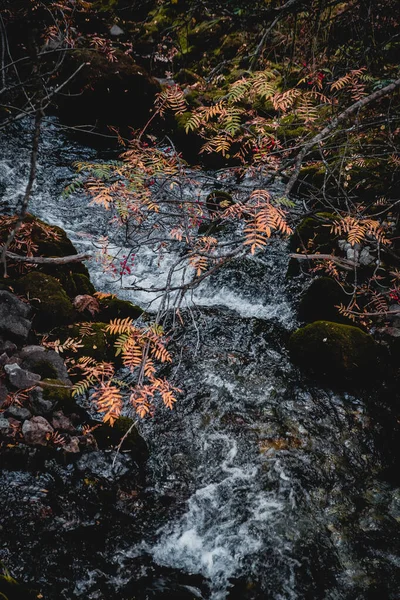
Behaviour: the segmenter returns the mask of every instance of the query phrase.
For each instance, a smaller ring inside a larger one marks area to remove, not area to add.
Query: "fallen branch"
[[[330,134],[340,123],[359,110],[368,104],[389,94],[400,87],[400,78],[384,87],[357,101],[346,109],[336,117],[314,137],[303,146],[295,161],[295,168],[286,186],[285,195],[288,197],[299,175],[302,164],[305,157],[312,148]]]
[[[334,255],[328,254],[301,254],[293,253],[289,255],[289,256],[298,260],[328,260],[333,262],[339,266],[346,270],[351,271],[355,268],[360,266],[360,263],[346,259],[338,257]]]
[[[5,252],[6,257],[14,261],[27,263],[30,264],[41,264],[58,265],[62,265],[70,263],[80,262],[87,259],[91,258],[91,255],[84,253],[77,254],[60,257],[37,257],[33,256],[31,257],[18,255],[9,251]],[[0,252],[2,249],[0,246]]]

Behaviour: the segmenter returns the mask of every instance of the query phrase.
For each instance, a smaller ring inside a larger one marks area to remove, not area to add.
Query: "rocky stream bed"
[[[59,354],[44,348],[34,331],[45,331],[48,306],[38,301],[40,286],[31,297],[31,308],[4,285],[0,293],[0,361],[5,374],[0,383],[0,402],[20,388],[32,387],[28,398],[5,407],[0,417],[2,437],[0,487],[0,560],[5,569],[0,590],[8,599],[21,598],[117,600],[177,599],[366,600],[399,598],[400,496],[395,428],[392,423],[396,392],[379,381],[356,393],[335,392],[300,373],[289,359],[288,339],[297,326],[296,310],[305,280],[286,278],[289,251],[285,242],[275,241],[258,257],[240,259],[211,277],[182,310],[183,325],[172,340],[179,357],[169,373],[184,391],[174,411],[158,410],[154,418],[137,423],[139,433],[129,437],[119,453],[114,450],[129,421],[121,421],[116,429],[100,426],[88,402],[71,401],[68,376]],[[39,174],[30,211],[48,223],[62,227],[79,251],[91,248],[108,229],[107,216],[89,207],[82,195],[61,197],[62,188],[71,180],[71,162],[94,157],[94,151],[69,140],[60,132],[57,121],[48,119],[39,162]],[[24,184],[28,131],[21,126],[1,149],[0,166],[3,212],[10,210]],[[151,313],[156,305],[150,295],[120,290],[95,260],[87,264],[95,288],[115,292]],[[136,272],[146,284],[158,281],[153,256],[139,257]],[[75,288],[67,287],[65,274],[59,277],[65,306],[82,285],[91,286],[83,270],[72,278]],[[102,321],[138,308],[102,306]],[[73,323],[75,316],[66,311],[63,326]],[[57,273],[44,273],[48,284]],[[15,285],[26,294],[28,283]],[[63,436],[63,444],[57,443],[56,435]],[[107,341],[101,351],[108,352]]]

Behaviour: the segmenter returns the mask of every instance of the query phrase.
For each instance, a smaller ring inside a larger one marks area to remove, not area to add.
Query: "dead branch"
[[[6,251],[5,253],[6,257],[14,261],[32,264],[57,265],[62,265],[72,263],[81,262],[90,258],[91,255],[84,253],[77,254],[60,257],[49,257],[21,256],[12,252]],[[1,248],[3,250],[5,247]]]
[[[319,253],[311,254],[301,254],[293,253],[289,255],[289,256],[298,260],[328,260],[333,262],[339,266],[346,270],[351,271],[355,268],[360,266],[360,262],[353,261],[335,256],[330,254],[317,254]]]

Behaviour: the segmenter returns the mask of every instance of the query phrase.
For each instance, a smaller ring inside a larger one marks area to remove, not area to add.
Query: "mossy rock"
[[[65,273],[60,274],[59,278],[62,285],[68,296],[72,299],[79,295],[93,295],[96,291],[88,276],[84,274],[71,272]]]
[[[319,378],[337,386],[357,384],[362,382],[370,381],[379,376],[381,370],[380,361],[382,354],[382,348],[374,342],[373,338],[357,327],[325,321],[317,321],[295,331],[289,339],[289,350],[292,361],[306,371]]]
[[[127,417],[121,417],[117,419],[112,427],[107,424],[103,424],[94,430],[93,434],[98,444],[99,448],[108,448],[111,446],[118,446],[122,438],[133,425],[132,431],[127,436],[123,443],[121,450],[126,450],[130,451],[135,459],[137,463],[144,463],[148,457],[148,449],[146,443],[139,433],[136,427],[133,420]]]
[[[185,68],[181,68],[174,78],[177,83],[184,84],[194,84],[198,82],[202,83],[204,80],[202,77],[193,71]]]
[[[298,314],[300,320],[309,323],[316,321],[324,320],[351,325],[351,321],[347,318],[341,315],[336,307],[341,304],[346,305],[349,298],[339,284],[329,277],[320,277],[313,281],[302,297],[299,305]]]
[[[48,400],[56,404],[56,407],[62,409],[67,414],[77,411],[77,405],[75,400],[72,396],[72,388],[67,386],[64,381],[50,378],[45,378],[41,383],[44,385],[41,385],[43,392],[43,396],[44,400]]]
[[[318,212],[314,216],[306,217],[300,222],[292,236],[290,238],[289,243],[290,249],[294,252],[298,250],[303,251],[308,248],[311,243],[312,247],[312,252],[329,253],[335,244],[335,236],[330,231],[333,221],[338,218],[334,213]]]
[[[58,98],[60,116],[63,121],[73,125],[88,124],[102,128],[111,125],[122,127],[140,127],[147,121],[153,109],[155,97],[160,90],[160,84],[148,74],[144,68],[137,65],[132,58],[120,50],[115,51],[116,61],[109,61],[105,53],[86,48],[78,48],[69,55],[64,64],[63,75],[64,79],[74,72],[79,65],[84,64],[84,68],[71,81],[65,93]]]
[[[99,322],[95,322],[85,325],[75,324],[61,330],[56,331],[55,335],[57,335],[63,343],[69,337],[77,340],[81,340],[83,347],[79,349],[77,353],[70,353],[67,351],[64,353],[66,357],[76,358],[82,356],[87,356],[92,357],[99,361],[115,360],[114,340],[117,339],[106,331],[107,323]]]
[[[77,254],[77,250],[63,229],[57,226],[48,224],[31,214],[27,214],[24,220],[24,223],[31,225],[31,238],[36,247],[35,253],[37,256],[52,257],[61,257],[75,255]],[[34,270],[41,272],[60,278],[74,274],[79,274],[84,275],[89,279],[89,273],[85,265],[79,262],[62,265],[53,265],[49,264],[43,265],[38,265]],[[4,242],[4,239],[8,237],[8,229],[1,226],[0,220],[0,243]],[[14,269],[8,273],[15,277],[20,277],[20,272]]]
[[[35,311],[33,323],[34,328],[42,332],[47,332],[60,325],[72,323],[76,319],[77,314],[73,307],[71,301],[59,281],[50,275],[38,272],[32,272],[19,279],[16,283],[16,288],[18,292],[26,296]]]
[[[101,310],[97,316],[102,321],[107,322],[113,319],[121,319],[129,317],[135,320],[143,314],[143,310],[137,306],[128,301],[117,298],[118,297],[110,297],[104,298],[99,301]]]

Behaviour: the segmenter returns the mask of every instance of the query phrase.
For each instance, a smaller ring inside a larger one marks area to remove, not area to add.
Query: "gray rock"
[[[79,438],[75,436],[72,436],[69,441],[65,443],[62,447],[65,452],[70,453],[79,453],[80,451],[79,442]]]
[[[368,247],[364,247],[361,251],[360,255],[359,256],[359,261],[361,265],[367,266],[375,264],[375,260],[374,256],[370,253],[370,248]]]
[[[120,27],[118,25],[114,24],[110,29],[110,35],[116,37],[117,37],[125,34],[124,30]]]
[[[5,290],[0,290],[0,333],[6,338],[14,341],[19,344],[26,342],[31,326],[31,322],[28,318],[30,311],[30,306],[20,300],[13,294]]]
[[[21,360],[21,367],[35,373],[40,374],[42,378],[58,379],[70,383],[68,376],[68,372],[63,359],[59,354],[52,350],[46,350],[41,346],[27,346],[17,355]]]
[[[4,340],[0,338],[0,355],[4,353],[5,353],[9,356],[12,356],[17,350],[17,345],[12,342],[8,340]]]
[[[27,444],[38,445],[47,445],[48,439],[50,434],[54,431],[52,427],[48,422],[48,421],[41,416],[35,416],[28,420],[23,422],[22,429],[22,433]]]
[[[0,365],[3,366],[7,364],[16,364],[20,365],[21,363],[21,359],[14,355],[10,357],[5,351],[0,357]]]
[[[31,402],[32,412],[36,415],[44,416],[52,412],[54,403],[49,400],[43,400],[43,390],[39,387],[35,387],[31,392],[29,397]]]
[[[10,405],[4,413],[6,417],[10,417],[20,421],[24,421],[31,418],[32,414],[31,413],[27,408],[15,405]]]
[[[4,368],[8,376],[10,383],[15,387],[19,389],[23,389],[31,387],[36,386],[41,377],[40,375],[22,369],[18,364],[14,363],[5,365]]]
[[[10,424],[8,420],[6,418],[2,417],[0,417],[0,433],[6,434],[10,428]]]
[[[73,425],[71,421],[68,417],[66,417],[62,411],[58,411],[53,414],[52,423],[53,427],[62,431],[66,431],[68,432],[75,431],[75,427]]]
[[[98,478],[102,478],[108,480],[117,480],[128,473],[132,467],[132,459],[125,454],[122,454],[114,452],[105,454],[104,452],[96,451],[83,455],[76,464],[79,471],[86,473]]]

